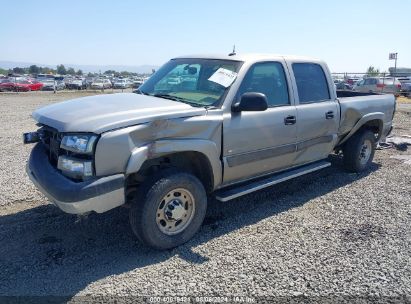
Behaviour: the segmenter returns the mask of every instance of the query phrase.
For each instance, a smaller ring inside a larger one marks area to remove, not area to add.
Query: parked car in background
[[[86,89],[87,85],[85,79],[81,78],[73,78],[75,79],[71,79],[66,83],[66,87],[69,89],[80,90]]]
[[[43,86],[42,90],[45,91],[54,91],[54,85],[56,90],[64,90],[66,86],[65,85],[64,81],[60,80],[47,79],[49,80],[42,80]]]
[[[94,89],[107,89],[112,87],[112,85],[109,79],[105,79],[99,78],[101,79],[97,79],[91,84],[91,88]]]
[[[44,83],[46,81],[50,81],[55,80],[55,76],[51,74],[37,74],[36,79],[38,81]]]
[[[64,90],[66,88],[65,84],[63,80],[56,80],[56,90]]]
[[[346,79],[346,83],[350,84],[351,85],[356,85],[354,84],[362,79],[358,77],[351,77]]]
[[[335,82],[334,83],[337,90],[350,90],[353,88],[343,80],[337,79],[333,81]]]
[[[53,79],[44,79],[40,81],[43,85],[42,90],[45,91],[53,91],[54,89],[55,84],[55,80]]]
[[[388,93],[399,94],[401,88],[401,84],[398,80],[391,77],[368,77],[357,82],[353,87],[353,91],[362,92],[371,92]]]
[[[19,92],[36,91],[41,90],[43,86],[43,83],[33,80],[22,78],[13,79],[13,78],[7,80],[7,81],[0,83],[0,91],[14,91]]]
[[[132,87],[133,89],[137,89],[144,83],[144,79],[142,78],[136,78],[138,79],[134,79],[132,83]]]
[[[85,78],[86,86],[87,88],[91,87],[92,82],[93,84],[94,78],[95,77],[87,77]]]
[[[114,81],[113,87],[117,89],[125,89],[130,87],[131,86],[131,82],[127,79],[118,79]]]
[[[399,77],[398,80],[399,80],[401,84],[401,88],[400,93],[405,96],[410,96],[411,92],[411,76],[407,76],[409,77]]]

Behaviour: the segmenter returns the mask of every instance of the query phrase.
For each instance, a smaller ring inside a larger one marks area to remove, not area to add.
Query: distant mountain
[[[156,69],[159,67],[155,65],[141,65],[137,66],[117,65],[86,65],[70,64],[62,63],[66,68],[71,67],[76,70],[80,69],[86,73],[90,72],[95,73],[101,72],[102,73],[107,70],[114,70],[119,72],[126,71],[136,73],[151,73],[152,69]],[[0,68],[7,69],[18,67],[28,67],[31,65],[35,65],[45,67],[53,68],[55,69],[57,65],[42,64],[40,63],[26,62],[0,61]]]

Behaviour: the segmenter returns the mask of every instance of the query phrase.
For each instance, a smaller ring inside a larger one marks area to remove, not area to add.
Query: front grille
[[[60,147],[61,139],[57,138],[55,137],[57,136],[54,136],[50,138],[50,143],[49,156],[50,160],[53,164],[57,164],[58,158],[60,154]]]
[[[57,167],[58,158],[61,153],[60,145],[61,141],[61,136],[57,130],[53,128],[47,126],[43,126],[42,128],[38,130],[41,140],[45,147],[48,153],[50,163],[55,167]]]

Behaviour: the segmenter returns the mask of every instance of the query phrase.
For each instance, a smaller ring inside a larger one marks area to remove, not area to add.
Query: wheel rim
[[[368,161],[370,157],[372,150],[372,145],[371,141],[367,139],[367,140],[364,141],[361,147],[359,158],[360,163],[363,165],[365,165]]]
[[[174,235],[179,233],[183,231],[191,222],[194,216],[195,208],[195,200],[191,192],[186,189],[182,188],[177,188],[168,192],[159,203],[156,214],[156,221],[157,225],[161,232],[167,235]]]

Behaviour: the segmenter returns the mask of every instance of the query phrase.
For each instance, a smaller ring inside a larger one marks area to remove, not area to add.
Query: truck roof
[[[288,60],[303,60],[315,62],[320,61],[319,59],[310,57],[302,56],[291,55],[271,54],[267,54],[249,53],[247,54],[238,54],[230,56],[226,54],[195,54],[175,57],[174,59],[192,58],[201,59],[214,59],[221,60],[244,61],[252,61],[273,60],[283,59]]]

